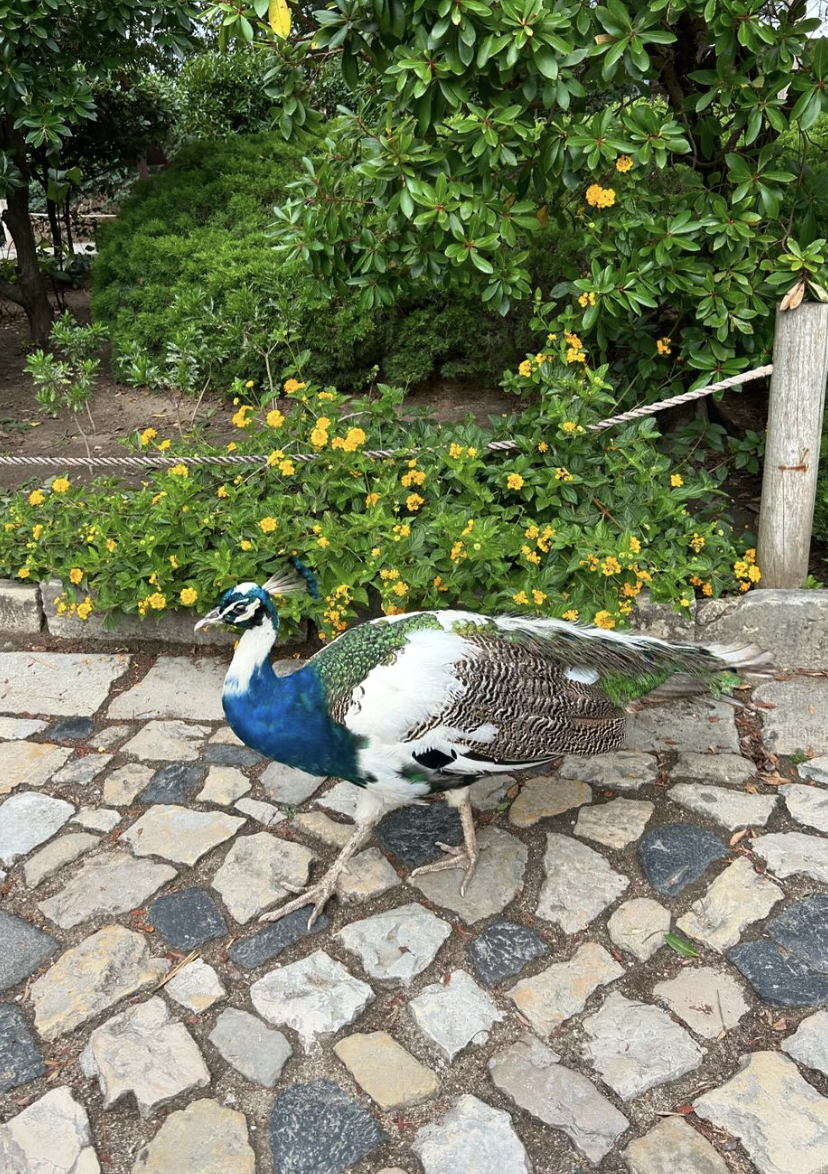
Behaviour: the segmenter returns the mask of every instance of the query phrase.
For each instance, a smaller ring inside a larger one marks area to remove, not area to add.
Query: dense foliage
[[[641,589],[688,609],[694,597],[750,588],[761,577],[754,557],[718,513],[723,500],[711,476],[688,462],[675,463],[657,449],[658,432],[652,418],[597,434],[588,427],[611,411],[615,402],[604,373],[566,363],[577,337],[553,338],[504,379],[513,387],[534,387],[536,403],[488,431],[469,423],[437,427],[428,418],[404,412],[403,393],[382,384],[365,398],[344,401],[336,391],[292,378],[261,408],[253,407],[253,383],[237,381],[236,439],[227,446],[234,454],[259,454],[260,466],[200,467],[178,464],[150,473],[139,489],[126,489],[110,478],[82,487],[59,475],[14,496],[4,530],[0,535],[0,573],[34,580],[56,574],[67,587],[63,607],[82,617],[115,609],[149,616],[176,606],[207,611],[221,590],[241,580],[264,581],[284,556],[295,552],[318,573],[326,600],[321,616],[311,601],[290,602],[290,615],[312,614],[329,637],[378,599],[386,614],[421,607],[457,605],[492,611],[516,610],[588,620],[610,629],[625,622]],[[173,442],[149,427],[132,440],[145,453],[217,452],[198,440]],[[486,445],[504,438],[515,445],[494,453]],[[376,448],[402,450],[388,459],[368,455]]]

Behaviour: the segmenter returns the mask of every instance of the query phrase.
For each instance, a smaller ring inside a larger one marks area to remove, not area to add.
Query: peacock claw
[[[443,858],[429,864],[424,865],[414,869],[410,875],[411,878],[422,875],[440,872],[455,868],[465,868],[465,874],[460,887],[460,895],[464,897],[475,872],[481,851],[485,850],[486,844],[482,848],[475,846],[474,852],[469,852],[466,846],[449,845],[438,841],[437,846],[446,854]]]
[[[260,916],[259,922],[274,922],[293,912],[312,904],[313,908],[310,914],[307,929],[311,929],[322,913],[326,904],[336,889],[336,876],[329,873],[316,884],[304,889],[292,900],[283,905]]]

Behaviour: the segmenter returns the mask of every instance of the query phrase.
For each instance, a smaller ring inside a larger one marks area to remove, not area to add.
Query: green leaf
[[[687,958],[692,958],[699,957],[698,952],[692,945],[679,935],[670,933],[664,935],[664,942],[675,952],[681,956]]]

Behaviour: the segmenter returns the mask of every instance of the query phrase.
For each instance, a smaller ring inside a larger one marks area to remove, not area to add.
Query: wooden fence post
[[[776,313],[766,446],[759,523],[757,561],[762,573],[761,588],[800,588],[807,578],[828,366],[828,304],[802,303],[797,309]]]

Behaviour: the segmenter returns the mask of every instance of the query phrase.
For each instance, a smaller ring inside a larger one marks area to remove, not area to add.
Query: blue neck
[[[359,781],[355,740],[347,730],[329,717],[324,687],[314,667],[308,665],[286,677],[275,675],[269,657],[277,633],[269,618],[243,635],[227,675],[222,700],[228,723],[241,740],[267,757],[315,775],[339,777]]]

